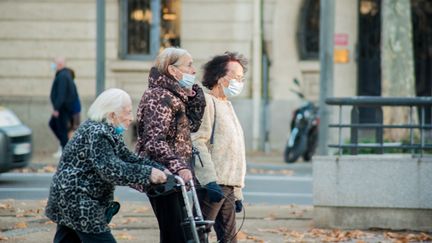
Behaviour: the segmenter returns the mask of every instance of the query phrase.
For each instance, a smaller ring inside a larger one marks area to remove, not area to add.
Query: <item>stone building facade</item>
[[[317,101],[319,97],[319,80],[320,66],[317,53],[310,55],[303,52],[307,45],[316,45],[318,28],[316,7],[320,0],[262,0],[262,27],[263,45],[270,61],[269,72],[269,108],[266,116],[254,121],[252,115],[254,107],[252,97],[254,30],[254,5],[260,1],[245,0],[106,0],[106,74],[105,87],[119,87],[130,93],[136,105],[147,86],[147,75],[156,54],[162,46],[178,45],[186,49],[193,55],[195,65],[199,71],[202,64],[212,56],[228,50],[242,53],[251,60],[245,90],[240,97],[232,100],[245,131],[247,149],[252,150],[252,122],[258,122],[261,128],[264,120],[268,122],[270,149],[282,152],[289,132],[289,123],[293,111],[301,102],[289,89],[298,89],[292,81],[295,77],[302,82],[301,90],[310,100]],[[35,151],[53,151],[56,147],[56,142],[47,125],[51,110],[48,98],[53,76],[50,66],[53,57],[62,56],[67,59],[67,65],[75,70],[77,87],[83,102],[83,117],[96,92],[96,0],[18,0],[1,0],[0,8],[0,104],[12,108],[24,122],[34,130]],[[358,24],[360,3],[368,0],[335,0],[335,49],[342,51],[344,60],[334,64],[334,83],[332,92],[334,96],[357,96],[357,76],[356,47],[358,39]],[[147,38],[144,42],[135,38]]]

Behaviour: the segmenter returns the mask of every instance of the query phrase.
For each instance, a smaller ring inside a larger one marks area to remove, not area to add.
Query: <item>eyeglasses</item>
[[[226,76],[232,79],[234,79],[240,82],[245,82],[246,80],[246,78],[242,76],[232,76],[231,74],[227,74]]]
[[[170,64],[173,66],[178,68],[182,66],[183,66],[188,68],[193,67],[193,63],[191,62],[192,63],[188,63],[184,64],[186,63],[174,64]]]

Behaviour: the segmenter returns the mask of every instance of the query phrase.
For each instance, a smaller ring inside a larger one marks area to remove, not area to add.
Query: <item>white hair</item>
[[[171,65],[176,65],[180,64],[179,62],[180,58],[186,55],[191,56],[189,52],[187,50],[180,48],[174,47],[170,47],[165,49],[160,53],[156,59],[155,64],[155,66],[161,74],[168,74],[168,66]]]
[[[89,108],[88,113],[88,117],[92,120],[97,121],[101,121],[105,119],[109,122],[108,115],[113,112],[116,113],[120,113],[124,107],[129,101],[131,104],[131,99],[128,93],[123,90],[115,88],[111,88],[106,90],[99,95]]]

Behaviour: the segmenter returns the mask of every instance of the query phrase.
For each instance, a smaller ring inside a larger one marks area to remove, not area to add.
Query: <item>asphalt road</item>
[[[251,174],[246,176],[246,186],[243,192],[245,198],[245,202],[252,204],[259,204],[282,205],[291,204],[312,205],[312,176],[308,173],[300,173],[299,175],[291,176],[285,175]],[[0,175],[0,199],[33,200],[42,200],[47,198],[49,190],[52,174],[48,173],[4,173]],[[141,193],[127,187],[117,187],[115,197],[122,201],[148,201],[147,197]]]

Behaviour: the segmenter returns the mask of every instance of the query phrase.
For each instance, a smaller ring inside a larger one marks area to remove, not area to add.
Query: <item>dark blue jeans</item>
[[[62,148],[64,148],[68,141],[68,125],[70,121],[70,117],[64,112],[61,111],[60,115],[56,118],[57,117],[51,116],[49,123],[49,125],[51,129],[59,141]]]
[[[97,234],[91,233],[86,233],[74,230],[68,227],[60,225],[57,225],[57,228],[53,243],[116,243],[116,241],[110,231],[102,233]]]

